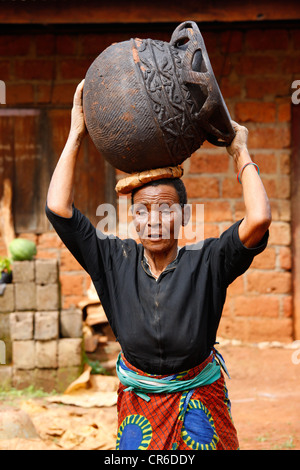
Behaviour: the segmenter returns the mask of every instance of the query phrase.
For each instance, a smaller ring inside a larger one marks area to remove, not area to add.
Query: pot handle
[[[203,90],[207,98],[198,114],[201,127],[206,130],[207,134],[206,139],[215,146],[229,146],[235,135],[230,120],[230,116],[217,83],[207,52],[203,38],[196,23],[192,21],[186,21],[178,26],[173,33],[170,41],[170,45],[184,52],[182,60],[182,81],[187,84],[196,84]],[[216,96],[220,102],[220,111],[222,115],[223,126],[221,126],[223,130],[217,128],[210,120],[211,115],[214,109]],[[194,60],[198,51],[201,56],[201,60],[195,70],[193,70]]]

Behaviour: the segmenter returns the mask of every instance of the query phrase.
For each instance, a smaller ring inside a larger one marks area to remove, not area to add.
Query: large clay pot
[[[219,146],[229,145],[234,136],[229,114],[214,75],[202,36],[196,23],[187,20],[176,28],[169,43],[157,40],[132,39],[111,45],[99,55],[89,68],[85,80],[83,100],[85,119],[88,131],[98,150],[114,167],[129,173],[167,166],[180,164],[202,145],[205,140]]]

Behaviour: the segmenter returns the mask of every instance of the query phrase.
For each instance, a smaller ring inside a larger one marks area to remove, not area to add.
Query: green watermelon
[[[15,261],[32,260],[33,258],[36,254],[37,253],[36,244],[32,241],[25,239],[20,238],[16,238],[11,242],[9,246],[9,250],[11,254],[12,260]]]

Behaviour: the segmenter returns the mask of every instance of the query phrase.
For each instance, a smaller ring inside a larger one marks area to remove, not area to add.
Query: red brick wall
[[[291,248],[290,215],[290,125],[291,83],[300,75],[299,30],[278,28],[273,30],[262,29],[211,31],[203,32],[212,65],[233,119],[247,126],[249,130],[249,149],[254,160],[260,167],[261,175],[271,201],[273,212],[273,221],[270,231],[270,241],[267,250],[256,258],[249,271],[230,287],[219,332],[221,336],[249,341],[279,340],[288,341],[292,339]],[[112,42],[126,39],[132,35],[139,36],[137,32],[112,35],[80,32],[71,34],[52,33],[0,35],[0,79],[6,81],[7,93],[7,106],[70,107],[76,84],[83,78],[89,65],[99,52]],[[184,164],[185,172],[184,178],[190,202],[200,202],[205,204],[205,236],[218,236],[229,225],[243,216],[241,186],[237,183],[232,161],[224,150],[206,144]],[[28,235],[37,241],[39,257],[57,257],[60,261],[63,308],[76,304],[84,297],[89,286],[89,279],[58,239],[54,233]],[[169,34],[156,32],[156,37],[168,40]],[[145,37],[154,37],[154,33],[148,32]],[[5,252],[3,243],[0,252]]]

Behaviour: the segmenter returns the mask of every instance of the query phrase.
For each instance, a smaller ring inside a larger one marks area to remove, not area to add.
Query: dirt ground
[[[272,345],[248,346],[230,343],[221,344],[219,350],[224,357],[231,376],[227,383],[232,404],[232,414],[239,436],[241,450],[300,450],[300,343],[299,349]],[[8,394],[0,404],[0,412],[6,410],[22,410],[31,418],[37,433],[36,437],[8,439],[0,439],[0,450],[48,450],[52,449],[71,450],[113,449],[116,436],[116,406],[96,408],[89,408],[51,403],[45,398],[12,397]]]

